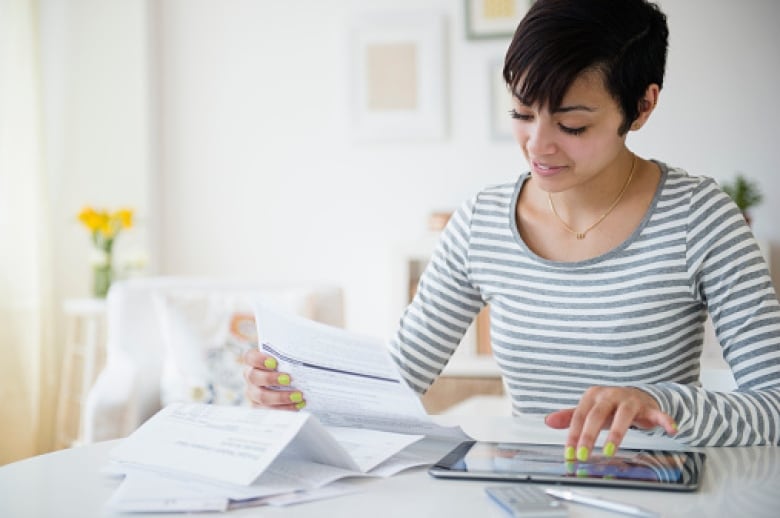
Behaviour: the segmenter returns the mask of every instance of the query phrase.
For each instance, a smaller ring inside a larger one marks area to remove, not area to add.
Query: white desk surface
[[[707,448],[704,483],[696,493],[675,493],[647,490],[581,488],[591,493],[660,511],[664,517],[780,517],[780,447]],[[0,467],[0,518],[84,518],[122,516],[106,508],[105,504],[120,482],[100,473],[116,440],[42,455]],[[225,513],[197,513],[198,517],[223,516],[228,517],[271,516],[296,517],[458,517],[507,518],[505,514],[484,495],[484,487],[495,483],[433,479],[421,468],[386,479],[380,479],[365,485],[363,492],[283,508],[259,507],[235,510]],[[468,434],[478,439],[562,444],[566,432],[546,429],[540,418],[517,418],[456,415],[436,418],[444,424],[460,424]],[[597,509],[570,504],[570,517],[621,516]],[[627,446],[647,445],[647,439],[639,434],[629,435]],[[142,514],[139,518],[163,517],[172,518],[172,514]],[[671,447],[674,442],[666,439],[659,447]]]

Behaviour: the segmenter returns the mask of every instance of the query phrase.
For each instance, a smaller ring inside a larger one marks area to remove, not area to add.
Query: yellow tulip
[[[114,237],[116,233],[116,229],[111,220],[105,212],[101,216],[100,221],[101,221],[99,229],[105,238],[109,239]]]
[[[85,206],[79,213],[78,215],[78,219],[86,224],[86,222],[89,218],[94,212],[93,208],[89,206]]]
[[[89,230],[93,232],[97,230],[101,226],[102,222],[99,213],[92,208],[87,206],[79,213],[78,218]]]
[[[133,222],[133,213],[132,209],[125,209],[127,208],[119,210],[112,215],[112,218],[118,220],[120,224],[121,228],[132,228]]]
[[[133,209],[124,208],[111,212],[102,208],[97,210],[90,206],[86,206],[77,215],[78,219],[90,232],[90,238],[94,247],[92,261],[94,277],[93,282],[93,292],[96,296],[105,297],[111,283],[113,274],[113,253],[115,238],[123,229],[131,228],[133,224]]]
[[[78,213],[78,219],[91,233],[94,244],[98,249],[105,250],[110,250],[113,240],[119,233],[123,229],[132,228],[133,224],[133,209],[124,208],[113,212],[101,209],[97,210],[90,206],[86,206]]]

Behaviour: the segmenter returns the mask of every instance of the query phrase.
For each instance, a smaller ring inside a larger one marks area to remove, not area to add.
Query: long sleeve
[[[764,257],[738,209],[711,179],[695,177],[661,163],[662,181],[646,217],[631,237],[610,252],[587,260],[570,263],[552,261],[538,256],[526,246],[517,228],[515,212],[525,175],[516,182],[483,190],[453,216],[419,284],[417,295],[404,313],[390,349],[405,379],[416,390],[424,393],[449,360],[471,321],[487,301],[491,308],[491,345],[516,413],[544,413],[576,406],[584,390],[593,385],[636,386],[652,394],[663,410],[673,416],[679,427],[678,438],[692,445],[780,444],[780,308]],[[711,315],[722,348],[739,387],[735,392],[718,393],[702,388],[698,380],[705,314]]]
[[[692,193],[688,224],[687,261],[693,296],[706,306],[711,317],[726,360],[731,368],[738,386],[736,391],[729,393],[710,392],[698,386],[666,382],[649,385],[637,385],[654,395],[664,411],[674,417],[679,427],[677,438],[695,446],[722,446],[780,444],[780,306],[764,259],[749,229],[737,208],[712,180],[706,180]]]
[[[468,252],[470,237],[470,228],[474,205],[474,199],[463,205],[452,217],[444,230],[431,259],[422,275],[414,298],[401,317],[399,328],[390,345],[390,350],[405,379],[414,390],[424,393],[442,370],[452,355],[469,326],[484,303],[478,290],[473,286],[469,277],[469,266]]]

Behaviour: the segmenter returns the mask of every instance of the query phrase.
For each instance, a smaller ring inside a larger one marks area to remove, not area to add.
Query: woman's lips
[[[553,165],[549,164],[545,164],[533,161],[532,164],[532,173],[542,176],[551,176],[559,173],[567,167],[565,166]]]

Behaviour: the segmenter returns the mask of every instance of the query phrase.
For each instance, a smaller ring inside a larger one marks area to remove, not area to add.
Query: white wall
[[[86,205],[115,209],[125,206],[134,207],[144,220],[151,213],[151,158],[148,35],[149,22],[146,3],[96,0],[41,0],[39,4],[40,34],[42,121],[49,195],[54,277],[55,309],[63,298],[90,296],[91,290],[91,270],[89,259],[92,248],[88,233],[77,220],[77,213]],[[119,249],[149,249],[147,221],[140,221],[140,227],[122,236],[117,243]],[[58,310],[54,336],[64,337],[62,314]]]
[[[160,170],[163,226],[162,269],[168,272],[291,280],[300,279],[324,280],[346,287],[348,327],[381,336],[391,333],[399,313],[395,272],[398,246],[425,233],[426,217],[434,209],[453,208],[480,186],[514,178],[525,167],[520,153],[511,142],[492,142],[488,134],[487,62],[502,57],[508,41],[466,41],[463,32],[462,2],[439,0],[386,0],[367,2],[341,0],[284,2],[182,0],[159,3],[158,19],[161,152]],[[773,92],[780,80],[779,38],[775,25],[780,18],[780,4],[771,0],[753,1],[666,0],[661,2],[669,17],[671,44],[667,84],[651,124],[629,141],[639,153],[721,179],[742,171],[759,181],[769,198],[754,214],[756,233],[780,243],[778,196],[780,186],[772,151],[780,141],[780,107]],[[450,136],[442,142],[368,146],[353,144],[349,139],[347,34],[351,17],[363,9],[433,7],[447,15],[450,100]]]
[[[162,250],[164,271],[281,280],[306,279],[336,283],[346,289],[348,327],[377,335],[389,335],[399,315],[397,279],[393,277],[398,245],[424,235],[428,213],[434,209],[455,207],[482,184],[500,182],[517,174],[522,166],[520,152],[511,145],[491,143],[488,135],[487,102],[488,59],[502,57],[506,42],[466,43],[461,35],[460,1],[371,1],[371,8],[436,8],[447,15],[451,125],[448,139],[433,143],[355,145],[349,135],[349,93],[348,30],[352,16],[366,3],[329,0],[290,3],[189,1],[160,3],[161,185],[165,241]]]
[[[383,337],[391,334],[399,314],[398,249],[425,234],[426,218],[432,210],[451,209],[483,185],[513,179],[526,165],[513,143],[491,141],[488,128],[488,62],[502,58],[508,41],[466,41],[461,1],[449,0],[228,0],[106,1],[96,0],[43,0],[42,11],[56,14],[43,35],[44,46],[60,58],[49,63],[47,94],[55,107],[53,168],[61,235],[58,241],[62,296],[86,294],[88,245],[73,246],[86,236],[69,219],[82,203],[129,204],[139,209],[143,229],[159,237],[148,244],[158,272],[286,281],[307,280],[337,283],[346,289],[348,327]],[[780,106],[773,91],[780,82],[779,2],[772,0],[661,0],[671,27],[671,45],[666,87],[652,121],[628,142],[641,154],[724,180],[740,170],[759,182],[768,198],[753,214],[757,236],[773,242],[775,263],[780,262],[780,187],[773,152],[780,141]],[[349,137],[349,66],[347,48],[349,22],[357,12],[380,9],[435,9],[447,15],[449,133],[442,142],[371,145],[354,145]]]

